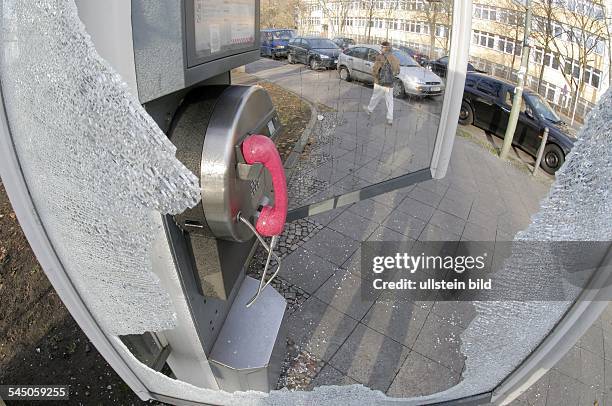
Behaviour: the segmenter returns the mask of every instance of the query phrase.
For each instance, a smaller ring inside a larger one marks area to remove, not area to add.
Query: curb
[[[283,88],[286,91],[292,94],[309,105],[311,112],[311,116],[310,120],[299,139],[296,142],[284,163],[284,167],[286,174],[286,179],[290,178],[302,152],[303,152],[304,148],[307,143],[313,128],[317,121],[317,117],[319,112],[315,103],[308,99],[289,89]],[[253,85],[259,82],[267,82],[277,86],[274,82],[264,79],[252,74],[241,72],[241,76],[248,79],[239,83],[242,85]]]
[[[293,92],[288,90],[288,91],[292,93],[308,104],[311,110],[311,117],[309,122],[299,139],[297,140],[292,149],[284,164],[284,168],[286,173],[286,179],[290,178],[302,152],[308,141],[312,131],[317,121],[318,111],[314,103],[307,99],[300,96]]]

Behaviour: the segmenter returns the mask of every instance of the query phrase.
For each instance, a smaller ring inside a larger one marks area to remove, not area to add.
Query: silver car
[[[434,96],[441,95],[444,90],[444,84],[441,78],[430,70],[421,66],[411,57],[406,53],[397,49],[393,49],[392,52],[400,61],[400,72],[396,77],[393,88],[394,97],[402,97],[406,94],[421,96]],[[358,44],[347,49],[339,55],[337,66],[340,78],[347,81],[356,80],[368,83],[373,83],[372,69],[377,55],[381,53],[381,45],[366,45]]]

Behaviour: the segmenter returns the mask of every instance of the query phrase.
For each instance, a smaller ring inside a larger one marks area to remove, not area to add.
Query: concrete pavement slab
[[[406,347],[375,331],[360,323],[332,359],[329,363],[343,373],[373,389],[380,390],[384,392],[388,389],[408,354],[410,350]]]
[[[310,385],[309,384],[309,389],[313,389],[320,386],[327,385],[343,385],[360,384],[356,380],[344,374],[329,364],[326,364],[312,381]]]
[[[306,250],[298,250],[283,259],[281,270],[278,275],[290,283],[298,286],[310,294],[314,294],[338,269],[336,265]]]
[[[363,319],[362,323],[384,335],[410,348],[414,346],[416,340],[430,311],[407,301],[392,302],[383,300],[377,300]]]
[[[341,264],[358,249],[359,244],[355,241],[338,232],[328,228],[325,228],[316,235],[316,238],[312,238],[302,246],[309,251],[316,252],[318,256],[325,258],[329,261],[337,265]]]
[[[466,221],[468,217],[471,210],[472,202],[467,201],[463,200],[457,200],[449,198],[445,196],[442,200],[438,206],[438,210],[440,210],[446,213],[453,215],[462,219]]]
[[[361,280],[363,279],[347,270],[341,269],[331,276],[315,294],[317,298],[345,314],[350,316],[360,321],[380,295],[382,291],[373,289],[369,281]]]
[[[496,229],[483,227],[479,225],[468,221],[465,226],[465,227],[461,236],[461,241],[495,241],[496,233]]]
[[[430,313],[414,345],[413,350],[432,359],[453,370],[459,372],[463,369],[464,361],[464,357],[460,350],[460,335],[463,330],[460,326],[449,323],[445,321],[439,316]]]
[[[595,326],[591,326],[580,339],[578,343],[579,347],[594,353],[603,358],[604,356],[604,342],[603,331],[601,327]]]
[[[428,224],[423,230],[419,236],[417,241],[459,241],[461,237],[460,234],[455,234],[445,229],[439,227],[432,224]]]
[[[408,241],[412,240],[411,238],[395,231],[382,225],[381,225],[372,233],[368,239],[368,241]]]
[[[423,203],[433,207],[437,207],[443,197],[443,195],[422,188],[417,185],[408,195],[410,197]]]
[[[405,235],[411,239],[415,240],[420,236],[427,223],[419,218],[406,214],[397,210],[392,212],[382,224],[386,227]]]
[[[547,398],[546,405],[571,406],[579,405],[581,394],[585,389],[583,384],[572,378],[566,376],[557,371],[553,370],[549,372],[550,376],[549,387],[547,394]]]
[[[445,230],[449,232],[460,236],[463,232],[466,222],[465,220],[461,218],[451,214],[445,212],[438,209],[433,214],[428,223],[429,225],[433,225]]]
[[[427,358],[422,355],[412,351],[408,356],[405,361],[386,394],[393,397],[411,397],[428,395],[436,393],[452,387],[460,381],[460,374],[447,368],[432,360]]]
[[[435,208],[429,205],[423,203],[410,197],[406,197],[397,207],[397,210],[410,215],[418,218],[426,222],[428,222],[435,211]]]
[[[372,199],[367,199],[354,204],[348,209],[350,212],[358,215],[363,218],[371,220],[375,222],[380,223],[384,221],[393,210],[393,208],[385,205],[376,201]]]
[[[353,330],[358,322],[354,319],[333,308],[315,297],[310,297],[301,308],[289,317],[287,321],[287,325],[288,337],[301,347],[313,354],[316,358],[327,361],[333,356]]]
[[[579,381],[585,385],[588,389],[597,393],[604,391],[605,382],[604,359],[598,355],[584,349],[580,349],[580,367],[581,375]]]

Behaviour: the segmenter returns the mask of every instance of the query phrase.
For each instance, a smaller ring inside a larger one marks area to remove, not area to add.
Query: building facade
[[[610,68],[610,20],[607,7],[598,0],[531,0],[532,13],[529,64],[527,85],[547,99],[556,111],[571,121],[581,121],[609,86]],[[387,39],[395,45],[409,46],[433,58],[448,54],[451,42],[452,0],[307,0],[298,19],[300,34],[319,35],[331,38],[338,36],[350,37],[361,43],[375,43]],[[521,57],[526,8],[516,0],[474,0],[470,60],[476,67],[492,75],[516,82]]]

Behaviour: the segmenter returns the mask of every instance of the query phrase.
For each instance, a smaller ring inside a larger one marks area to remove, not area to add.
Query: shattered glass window
[[[77,15],[73,1],[2,1],[3,53],[1,67],[2,93],[15,148],[35,206],[61,261],[97,320],[113,334],[132,334],[171,328],[175,322],[169,295],[162,289],[157,278],[151,271],[151,245],[156,226],[153,217],[165,213],[179,213],[199,201],[198,180],[175,157],[175,148],[140,105],[121,78],[96,52]]]

